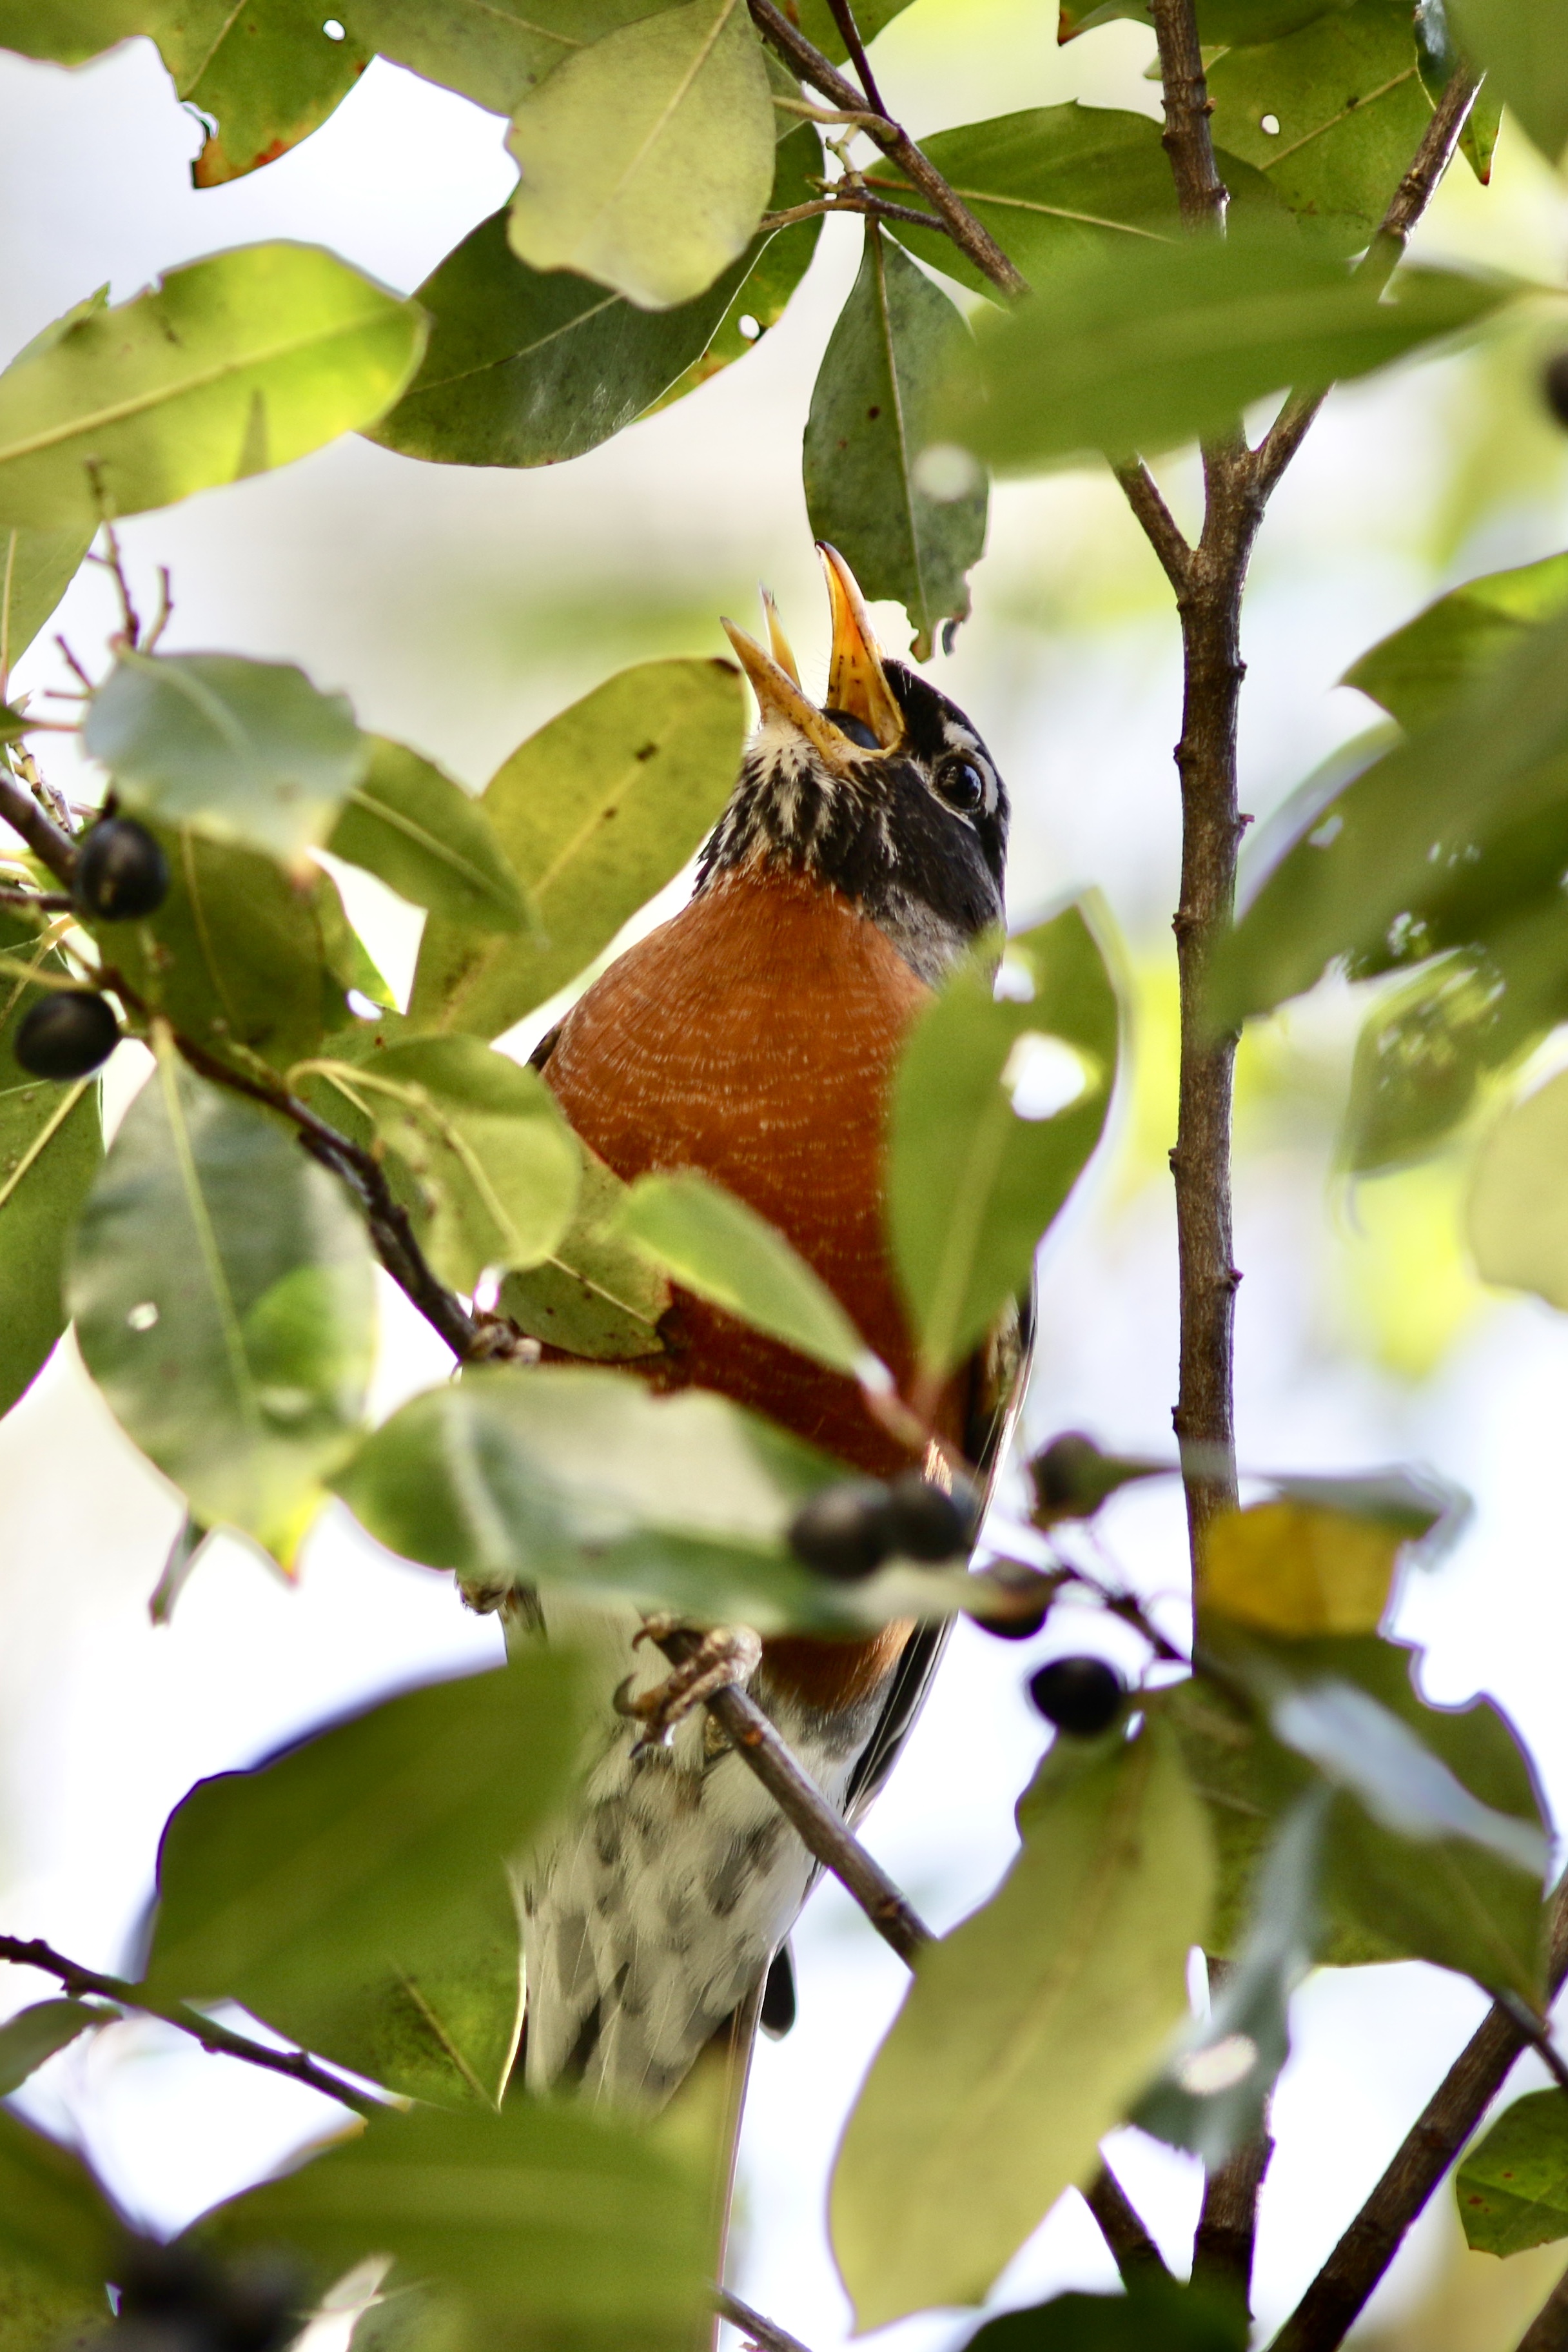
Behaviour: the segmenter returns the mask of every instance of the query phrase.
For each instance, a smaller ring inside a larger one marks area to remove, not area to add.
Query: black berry
[[[1546,403],[1558,423],[1568,428],[1568,351],[1559,353],[1547,362],[1542,375],[1542,388]]]
[[[169,887],[169,869],[163,851],[153,834],[132,819],[114,817],[100,821],[87,835],[79,848],[72,888],[78,903],[86,915],[108,922],[149,917],[163,904]]]
[[[114,1013],[103,995],[73,991],[53,993],[33,1005],[19,1024],[14,1042],[15,1057],[23,1069],[37,1076],[59,1081],[81,1079],[104,1064],[119,1041],[120,1030]]]
[[[1058,1437],[1028,1465],[1040,1509],[1054,1516],[1075,1515],[1086,1507],[1091,1511],[1104,1496],[1104,1457],[1093,1440],[1079,1432],[1068,1432]]]
[[[797,1557],[819,1573],[842,1580],[855,1580],[870,1575],[887,1558],[893,1546],[889,1531],[890,1500],[888,1487],[873,1480],[846,1480],[820,1490],[801,1507],[789,1526],[787,1540]]]
[[[981,1631],[1001,1640],[1013,1642],[1032,1638],[1042,1628],[1056,1593],[1058,1581],[1016,1563],[1000,1562],[986,1571],[984,1580],[1005,1588],[1029,1605],[1021,1607],[1018,1613],[998,1618],[975,1612],[973,1621]]]
[[[1090,1655],[1054,1659],[1032,1675],[1027,1685],[1030,1697],[1040,1716],[1064,1732],[1077,1737],[1091,1737],[1106,1729],[1115,1719],[1123,1704],[1126,1691],[1119,1675],[1106,1661]]]
[[[967,1555],[977,1535],[981,1513],[978,1495],[967,1480],[957,1480],[950,1495],[912,1470],[895,1476],[889,1489],[887,1521],[893,1549],[913,1559],[932,1563]]]

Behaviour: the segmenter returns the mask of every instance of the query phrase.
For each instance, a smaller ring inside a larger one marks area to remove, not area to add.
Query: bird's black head
[[[827,699],[820,709],[805,697],[771,599],[764,599],[772,653],[728,622],[724,625],[757,695],[760,716],[730,803],[704,853],[698,889],[739,868],[802,872],[840,891],[884,931],[920,976],[935,985],[980,933],[1002,921],[1009,810],[1006,791],[977,730],[946,695],[877,647],[859,591],[841,556],[823,548],[834,619]]]

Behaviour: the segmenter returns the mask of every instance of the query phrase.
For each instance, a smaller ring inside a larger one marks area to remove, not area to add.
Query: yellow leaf
[[[1387,1606],[1396,1558],[1410,1530],[1284,1499],[1229,1514],[1212,1524],[1204,1541],[1200,1605],[1234,1620],[1287,1636],[1374,1633]]]

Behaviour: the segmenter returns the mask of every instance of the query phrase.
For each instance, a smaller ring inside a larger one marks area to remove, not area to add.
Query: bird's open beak
[[[833,772],[848,772],[865,754],[865,747],[837,725],[830,713],[842,713],[868,728],[883,751],[896,748],[904,733],[903,715],[888,682],[865,604],[847,562],[829,546],[818,546],[827,580],[834,631],[826,709],[818,709],[803,691],[795,661],[771,594],[763,591],[763,607],[772,651],[726,618],[721,623],[756,694],[762,717],[781,717],[805,736]]]

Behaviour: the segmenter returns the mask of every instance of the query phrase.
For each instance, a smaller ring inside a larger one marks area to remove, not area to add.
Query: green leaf
[[[348,0],[342,20],[353,37],[386,58],[498,114],[510,115],[524,96],[561,64],[608,33],[657,11],[662,0]]]
[[[1309,1790],[1286,1813],[1258,1869],[1252,1914],[1236,1962],[1220,1981],[1208,2015],[1190,2025],[1154,2085],[1139,2102],[1132,2118],[1143,2130],[1171,2145],[1198,2154],[1211,2171],[1262,2128],[1268,2098],[1289,2052],[1289,2000],[1312,1963],[1321,1932],[1319,1885],[1329,1792],[1320,1786]]]
[[[399,1018],[397,1001],[349,920],[335,880],[322,869],[310,877],[309,893],[319,928],[327,978],[322,992],[322,1024],[329,1032],[356,1027],[362,1016],[347,1001],[351,992],[360,994],[384,1013]]]
[[[1042,2305],[1005,2313],[990,2321],[967,2341],[979,2352],[1245,2352],[1248,2332],[1234,2301],[1198,2287],[1159,2277],[1136,2281],[1126,2293],[1108,2296],[1074,2291],[1055,2296]]]
[[[646,1256],[614,1233],[614,1219],[628,1188],[577,1138],[582,1161],[581,1188],[572,1223],[552,1253],[534,1268],[509,1273],[501,1286],[498,1307],[525,1332],[572,1356],[603,1361],[631,1360],[663,1352],[658,1323],[670,1306],[670,1285]]]
[[[415,1180],[419,1206],[416,1220],[428,1261],[441,1279],[468,1293],[487,1268],[539,1264],[555,1249],[568,1228],[580,1184],[580,1154],[552,1097],[537,1074],[468,1036],[418,1038],[385,1048],[356,1066],[332,1066],[330,1072],[373,1120],[385,1146],[398,1156]]]
[[[744,733],[744,695],[738,671],[722,660],[674,659],[642,664],[617,675],[556,718],[514,751],[488,784],[481,802],[516,877],[537,910],[542,933],[529,938],[479,940],[436,916],[425,927],[409,1017],[420,1024],[493,1037],[556,992],[609,944],[623,924],[689,859],[721,813],[732,788]]]
[[[57,1999],[42,2001],[18,2011],[0,2026],[0,2096],[9,2095],[42,2064],[74,2041],[89,2027],[113,2021],[118,2011],[72,2000]]]
[[[1568,605],[1568,552],[1475,580],[1433,602],[1409,622],[1373,646],[1345,672],[1341,683],[1359,688],[1410,730],[1425,725],[1462,691],[1479,681],[1533,623],[1552,617]]]
[[[66,1326],[62,1273],[70,1234],[103,1158],[98,1087],[92,1077],[68,1086],[54,1085],[19,1068],[12,1049],[17,1024],[46,992],[6,973],[0,977],[0,1412],[7,1412],[30,1385]],[[18,915],[0,912],[0,950],[32,968],[63,974],[65,963]]]
[[[1486,1282],[1536,1293],[1558,1308],[1568,1312],[1568,1076],[1561,1075],[1505,1112],[1492,1130],[1476,1163],[1467,1216],[1468,1236],[1479,1272]]]
[[[955,973],[915,1025],[900,1064],[891,1112],[889,1213],[898,1270],[917,1326],[921,1362],[928,1374],[941,1374],[961,1360],[1005,1303],[1026,1288],[1035,1250],[1094,1150],[1105,1122],[1116,1067],[1119,1009],[1106,962],[1080,905],[1005,944],[1001,998],[994,997],[988,953],[978,953]]]
[[[297,667],[213,654],[145,655],[125,648],[88,709],[83,739],[88,752],[109,771],[120,799],[133,809],[168,823],[188,822],[218,838],[237,838],[288,860],[325,835],[341,803],[366,772],[370,744],[358,731],[346,696],[321,693]]]
[[[1532,964],[1522,932],[1535,926],[1515,926],[1500,966],[1500,941],[1490,942],[1492,953],[1448,953],[1425,967],[1407,986],[1380,999],[1358,1038],[1340,1154],[1352,1172],[1373,1172],[1423,1157],[1467,1118],[1487,1074],[1523,1053],[1568,1010],[1568,960],[1563,957],[1560,921],[1552,919],[1542,940],[1548,973],[1513,968],[1520,950]],[[1548,980],[1544,1003],[1537,978]]]
[[[398,2264],[393,2282],[422,2280],[451,2292],[488,2342],[585,2345],[607,2352],[634,2341],[657,2352],[686,2352],[711,2305],[709,2185],[704,2168],[682,2163],[649,2134],[566,2106],[523,2101],[498,2115],[425,2109],[374,2118],[357,2137],[209,2215],[205,2230],[225,2244],[291,2245],[318,2265],[324,2283],[374,2252],[392,2252]]]
[[[368,425],[395,400],[417,365],[426,331],[419,311],[321,248],[280,242],[232,249],[167,272],[157,287],[112,310],[96,309],[20,357],[0,377],[0,527],[85,530],[102,518],[152,508],[288,463],[344,433]]]
[[[1106,256],[1061,267],[1045,298],[1026,302],[1007,317],[986,317],[978,336],[983,399],[950,398],[942,430],[1005,468],[1027,471],[1093,448],[1121,457],[1139,449],[1152,453],[1225,427],[1249,403],[1292,384],[1317,386],[1362,375],[1476,324],[1508,298],[1510,288],[1436,270],[1405,269],[1386,299],[1349,277],[1339,259],[1289,227],[1255,220],[1225,240],[1190,238],[1173,248],[1129,240]]]
[[[1023,1847],[996,1895],[919,1958],[912,1985],[847,2123],[832,2187],[833,2244],[862,2331],[927,2305],[973,2304],[1065,2188],[1090,2179],[1101,2137],[1118,2123],[1186,2010],[1186,1954],[1207,1927],[1213,1865],[1206,1823],[1172,1738],[1157,1726],[1131,1743],[1118,1732],[1095,1742],[1058,1738],[1017,1809]]]
[[[632,1242],[679,1285],[828,1368],[882,1387],[889,1377],[831,1291],[778,1229],[731,1192],[695,1170],[643,1175],[632,1186],[613,1223],[616,1234]]]
[[[1568,2237],[1568,2104],[1560,2089],[1552,2087],[1516,2099],[1463,2157],[1454,2180],[1458,2214],[1471,2249],[1502,2257]]]
[[[358,1990],[387,1971],[439,1970],[469,1937],[490,1930],[503,1864],[539,1831],[567,1791],[580,1733],[575,1668],[566,1654],[537,1647],[507,1667],[407,1691],[293,1744],[255,1768],[199,1781],[171,1815],[159,1849],[159,1900],[145,1980],[160,2000],[236,1998],[265,2019]]]
[[[689,0],[601,37],[562,65],[516,108],[507,144],[521,171],[508,232],[514,251],[533,269],[570,268],[616,289],[641,309],[660,310],[691,300],[743,253],[768,203],[774,170],[774,117],[769,77],[742,0]]]
[[[84,62],[118,42],[145,29],[149,0],[0,0],[0,47],[36,58],[72,65]]]
[[[516,932],[527,927],[527,906],[483,808],[438,768],[402,744],[372,735],[369,763],[362,781],[353,786],[325,845],[331,853],[374,874],[405,898],[481,931]]]
[[[1226,1021],[1268,1007],[1310,986],[1331,957],[1351,951],[1394,961],[1405,928],[1395,919],[1420,906],[1452,874],[1467,843],[1537,815],[1563,798],[1568,731],[1568,612],[1531,626],[1433,720],[1355,778],[1329,806],[1304,811],[1300,834],[1269,873],[1216,960],[1213,988],[1214,1013]]]
[[[1357,0],[1355,4],[1266,45],[1233,48],[1209,68],[1215,142],[1263,173],[1279,197],[1338,252],[1353,253],[1369,244],[1430,120],[1432,104],[1420,78],[1409,0]]]
[[[101,2310],[103,2286],[124,2227],[96,2180],[79,2158],[7,2111],[0,2111],[0,2327],[7,2323],[8,2280],[5,2273],[16,2263],[36,2281],[96,2299]]]
[[[374,1349],[374,1292],[368,1240],[340,1183],[305,1157],[279,1124],[184,1069],[164,1045],[156,1074],[127,1113],[78,1225],[67,1290],[86,1365],[128,1435],[184,1492],[199,1519],[242,1528],[287,1559],[319,1501],[321,1478],[352,1450],[359,1427]]]
[[[1412,1531],[1408,1525],[1347,1514],[1303,1500],[1279,1497],[1217,1515],[1204,1529],[1200,1549],[1202,1605],[1236,1622],[1289,1636],[1375,1632],[1388,1606],[1398,1555]],[[1421,1522],[1421,1533],[1432,1523],[1429,1516]]]
[[[973,339],[957,308],[869,221],[859,274],[831,337],[814,389],[803,454],[805,496],[813,534],[841,550],[868,596],[902,602],[916,633],[916,658],[928,658],[938,625],[966,617],[971,607],[965,576],[984,549],[988,499],[984,480],[973,467],[952,496],[936,497],[922,483],[920,457],[937,435],[931,421],[941,394],[972,364]]]
[[[1448,21],[1446,0],[1415,0],[1414,17],[1416,50],[1422,83],[1435,109],[1462,61]],[[1492,156],[1500,123],[1502,102],[1492,83],[1486,80],[1469,106],[1460,135],[1459,146],[1478,180],[1484,185],[1489,181]]]
[[[326,892],[299,887],[273,860],[232,843],[213,841],[187,828],[154,827],[171,867],[170,895],[147,923],[100,925],[94,933],[104,963],[122,973],[140,998],[196,1044],[221,1054],[237,1047],[284,1070],[315,1052],[325,1025],[339,1025],[345,1015],[342,991],[330,974],[324,921],[331,903]]]
[[[228,0],[150,1],[143,29],[153,32],[180,100],[216,123],[191,170],[195,186],[208,189],[239,178],[289,151],[320,126],[351,90],[371,58],[371,50],[351,37],[331,38],[324,33],[321,0]]]
[[[1513,110],[1522,128],[1549,161],[1557,161],[1568,141],[1568,0],[1451,0],[1455,29],[1467,51],[1484,68],[1497,95]]]
[[[89,549],[96,528],[74,526],[56,530],[31,530],[14,526],[0,531],[0,682],[4,681],[53,614]]]
[[[476,2101],[493,2108],[500,2105],[519,2045],[523,2011],[522,1955],[516,1908],[510,1885],[499,1868],[462,1895],[460,1916],[447,1913],[441,1950],[427,1954],[417,1970],[401,1967],[389,1976],[365,1971],[362,1981],[337,1964],[324,1965],[307,1990],[268,1988],[268,2022],[293,2042],[401,2095],[449,2106]]]

